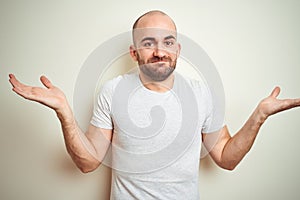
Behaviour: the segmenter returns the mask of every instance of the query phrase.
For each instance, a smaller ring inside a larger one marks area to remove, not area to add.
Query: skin
[[[151,90],[159,92],[164,92],[172,88],[174,79],[174,73],[162,80],[158,81],[148,74],[143,69],[147,69],[157,74],[161,73],[162,74],[169,69],[175,70],[176,64],[177,59],[180,53],[181,46],[176,41],[176,28],[174,23],[167,15],[163,15],[159,13],[147,15],[140,19],[136,27],[136,31],[133,39],[134,45],[130,45],[130,54],[133,60],[138,62],[140,69],[140,78],[145,87]],[[168,44],[172,42],[172,45]]]
[[[9,74],[9,79],[14,92],[28,100],[35,101],[49,107],[55,111],[62,127],[66,148],[75,163],[81,171],[85,173],[95,170],[100,164],[107,151],[112,139],[113,130],[98,128],[90,124],[88,130],[85,135],[77,124],[72,111],[66,98],[63,92],[55,86],[43,75],[40,79],[44,87],[34,87],[26,85],[17,80],[13,74]],[[280,92],[280,87],[275,87],[271,94],[260,102],[241,129],[232,137],[225,125],[219,132],[211,134],[201,133],[204,144],[216,164],[225,169],[232,170],[236,167],[251,148],[261,127],[268,117],[279,112],[300,106],[300,98],[296,99],[277,99]],[[141,66],[146,65],[158,73],[162,73],[168,68],[175,68],[177,59],[180,53],[180,44],[176,43],[175,51],[169,51],[163,48],[159,48],[159,44],[164,44],[165,39],[164,35],[156,41],[156,45],[152,48],[139,48],[138,44],[141,38],[134,36],[134,45],[130,46],[130,54],[134,60],[138,62]],[[158,12],[153,12],[142,17],[137,25],[137,28],[157,28],[176,32],[176,28],[174,23],[171,18]],[[174,80],[173,72],[163,80],[155,81],[151,77],[140,70],[140,78],[145,87],[156,92],[165,92],[172,88]],[[101,134],[102,140],[98,139]]]

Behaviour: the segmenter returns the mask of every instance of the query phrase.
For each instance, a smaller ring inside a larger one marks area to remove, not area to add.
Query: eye
[[[174,45],[174,41],[165,41],[165,45],[166,47],[170,47]]]
[[[154,45],[154,43],[150,41],[147,41],[143,43],[142,46],[145,47],[153,47]]]

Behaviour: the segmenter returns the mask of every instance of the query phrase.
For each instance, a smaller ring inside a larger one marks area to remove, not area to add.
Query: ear
[[[178,45],[177,57],[179,57],[181,49],[181,44],[180,43],[176,44]]]
[[[137,52],[135,46],[134,45],[130,45],[130,54],[133,60],[136,61],[138,60],[137,56]]]

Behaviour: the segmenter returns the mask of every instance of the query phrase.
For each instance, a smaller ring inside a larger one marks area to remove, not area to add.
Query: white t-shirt
[[[218,123],[213,123],[213,108],[211,98],[208,87],[202,82],[187,79],[176,73],[173,88],[167,92],[163,93],[154,92],[144,87],[139,78],[137,73],[120,76],[104,84],[96,102],[92,119],[91,124],[97,127],[108,129],[113,129],[113,138],[111,147],[102,163],[112,167],[111,199],[116,200],[147,199],[160,199],[164,200],[177,199],[199,199],[198,176],[200,158],[201,142],[202,142],[201,133],[208,133],[213,132],[222,128],[224,122]]]

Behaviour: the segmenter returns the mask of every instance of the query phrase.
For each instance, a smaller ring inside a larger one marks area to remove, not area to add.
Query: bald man
[[[212,114],[213,107],[208,89],[201,83],[184,77],[174,72],[181,47],[177,40],[176,25],[170,17],[161,11],[150,11],[138,18],[134,24],[132,32],[134,44],[130,46],[130,55],[138,64],[139,72],[119,76],[108,82],[103,86],[97,100],[89,127],[86,133],[82,132],[78,126],[65,96],[63,92],[52,84],[44,75],[40,78],[45,88],[27,86],[19,82],[14,75],[10,74],[10,81],[15,92],[26,99],[38,102],[53,109],[56,113],[61,123],[66,146],[68,152],[79,169],[85,173],[95,170],[102,162],[112,167],[111,199],[127,200],[132,199],[199,199],[198,176],[201,144],[202,140],[217,165],[225,169],[233,170],[251,148],[260,128],[269,116],[274,114],[300,105],[300,99],[276,99],[281,91],[277,86],[269,96],[262,100],[241,129],[232,137],[224,123],[213,123],[214,118]],[[149,116],[152,107],[157,105],[165,109],[165,114],[157,112]],[[188,123],[182,124],[186,113],[191,113]],[[162,129],[157,130],[154,124],[163,125]],[[182,126],[187,126],[187,131],[180,132]],[[182,97],[179,101],[186,101],[185,104],[178,103],[178,97]],[[189,102],[184,98],[189,97]],[[131,98],[129,103],[127,98]]]

